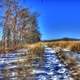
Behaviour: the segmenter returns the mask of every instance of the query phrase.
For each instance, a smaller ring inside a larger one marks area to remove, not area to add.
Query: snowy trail
[[[69,72],[65,67],[65,65],[61,64],[58,58],[55,53],[56,53],[55,50],[50,49],[52,48],[45,48],[45,52],[43,56],[44,57],[43,64],[41,66],[37,67],[37,70],[36,67],[34,71],[33,69],[33,74],[35,74],[36,78],[35,76],[35,80],[70,80],[69,76]]]
[[[45,47],[45,52],[43,54],[43,60],[41,61],[37,59],[33,60],[33,62],[31,66],[34,67],[31,73],[31,75],[22,79],[18,77],[17,76],[17,70],[16,72],[12,71],[10,71],[10,74],[8,79],[11,80],[72,80],[68,77],[70,76],[69,73],[68,69],[66,69],[65,65],[60,62],[59,59],[55,53],[56,53],[55,50],[51,49],[52,48]],[[17,53],[8,54],[4,56],[4,54],[1,58],[0,56],[0,80],[4,80],[4,73],[1,72],[5,69],[7,69],[12,70],[16,68],[18,69],[20,66],[17,64],[13,64],[11,63],[24,60],[27,58],[24,58],[25,54],[25,53],[22,52],[25,52],[25,50],[23,49],[20,50],[19,49]],[[31,65],[25,64],[26,68],[29,66]],[[20,53],[21,51],[22,53]]]

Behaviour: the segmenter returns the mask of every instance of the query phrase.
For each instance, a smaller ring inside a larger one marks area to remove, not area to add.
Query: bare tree
[[[4,15],[5,17],[4,17],[4,22],[3,22],[4,26],[3,26],[3,41],[4,41],[4,49],[6,47],[7,48],[11,47],[11,46],[15,47],[16,46],[16,36],[17,34],[16,33],[17,33],[16,23],[17,24],[17,12],[18,12],[18,4],[17,3],[16,0],[3,0],[2,6],[3,5],[4,8],[5,8],[5,12],[4,12]],[[12,42],[13,45],[12,46],[10,42]],[[10,46],[11,45],[11,46]]]
[[[5,9],[3,19],[4,17],[3,24],[3,42],[4,48],[9,48],[13,47],[11,48],[17,48],[15,47],[19,44],[27,43],[31,43],[36,42],[40,40],[40,34],[38,30],[37,18],[34,13],[33,15],[28,9],[29,8],[24,8],[19,6],[18,1],[19,0],[3,0],[2,5],[2,7],[6,8]]]

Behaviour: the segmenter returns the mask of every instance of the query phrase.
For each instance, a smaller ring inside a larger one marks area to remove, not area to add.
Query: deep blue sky
[[[38,19],[38,23],[40,28],[40,31],[42,35],[42,39],[52,39],[65,37],[80,38],[80,0],[24,0],[20,3],[24,6],[30,8],[31,11],[37,11],[40,15]]]
[[[71,37],[76,38],[74,37],[79,38],[80,38],[80,1],[78,0],[23,0],[23,4],[26,6],[28,6],[31,10],[36,11],[40,14],[40,17],[38,19],[40,30],[42,34],[42,39],[51,39],[65,37]]]

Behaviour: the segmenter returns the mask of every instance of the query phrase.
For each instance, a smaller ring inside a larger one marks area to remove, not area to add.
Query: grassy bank
[[[61,62],[65,64],[70,71],[70,73],[73,79],[76,80],[80,80],[80,66],[76,63],[77,61],[75,58],[68,56],[65,55],[63,51],[60,50],[57,54],[61,61]],[[57,47],[70,49],[72,51],[76,54],[75,52],[76,52],[80,51],[80,41],[55,41],[51,42],[45,42],[43,43],[52,48],[56,48]]]
[[[43,52],[43,48],[41,42],[37,42],[37,43],[32,44],[28,44],[18,45],[14,47],[16,48],[4,48],[0,46],[0,53],[8,52],[17,50],[18,49],[22,49],[23,48],[32,50],[35,54],[36,53],[40,52],[38,53]]]
[[[44,42],[44,44],[48,45],[48,46],[53,48],[56,47],[67,48],[71,50],[72,51],[80,51],[80,41],[55,41],[51,42]]]
[[[67,68],[69,69],[71,77],[75,80],[79,80],[80,78],[80,66],[75,62],[77,62],[75,58],[69,56],[65,56],[64,52],[62,51],[58,52],[57,54],[61,62],[66,65]]]
[[[27,49],[25,53],[27,53],[25,55],[21,56],[22,60],[19,60],[16,62],[11,63],[14,65],[14,64],[19,66],[21,67],[17,68],[14,69],[17,74],[15,75],[17,76],[21,79],[23,80],[23,76],[26,77],[32,76],[32,74],[31,73],[34,68],[34,65],[32,64],[33,60],[42,61],[43,56],[42,58],[44,52],[44,48],[42,47],[41,43],[37,43],[33,44],[26,44],[21,47],[17,47],[18,49],[23,48]],[[8,73],[11,71],[6,69],[4,71],[4,77],[8,77],[10,75]],[[7,50],[7,49],[6,48],[6,50]],[[8,50],[9,50],[9,49],[8,48]]]

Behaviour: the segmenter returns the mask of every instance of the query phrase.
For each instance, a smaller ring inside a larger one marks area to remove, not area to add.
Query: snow
[[[61,50],[66,51],[72,51],[69,49],[64,48]]]
[[[45,51],[43,55],[43,59],[44,58],[42,62],[43,63],[35,62],[38,64],[31,64],[35,66],[31,72],[29,72],[33,75],[35,75],[35,79],[33,80],[72,80],[68,77],[70,76],[69,73],[68,69],[66,69],[64,64],[61,63],[58,57],[55,53],[56,53],[56,50],[48,47],[46,45],[45,47]],[[27,59],[22,56],[21,57],[19,56],[26,53],[24,52],[28,50],[24,49],[20,49],[19,51],[18,49],[16,53],[8,54],[5,56],[0,58],[0,65],[5,64],[8,66],[2,65],[6,67],[4,68],[5,67],[0,67],[4,69],[10,69],[15,68],[18,67],[16,68],[21,67],[17,64],[14,65],[10,63],[14,63],[20,61],[20,62],[25,60]],[[14,76],[18,74],[14,72],[11,72],[10,76]],[[30,65],[26,64],[23,65],[27,67],[28,65],[30,68]],[[66,49],[63,50],[68,51]],[[15,80],[15,77],[14,78]]]

